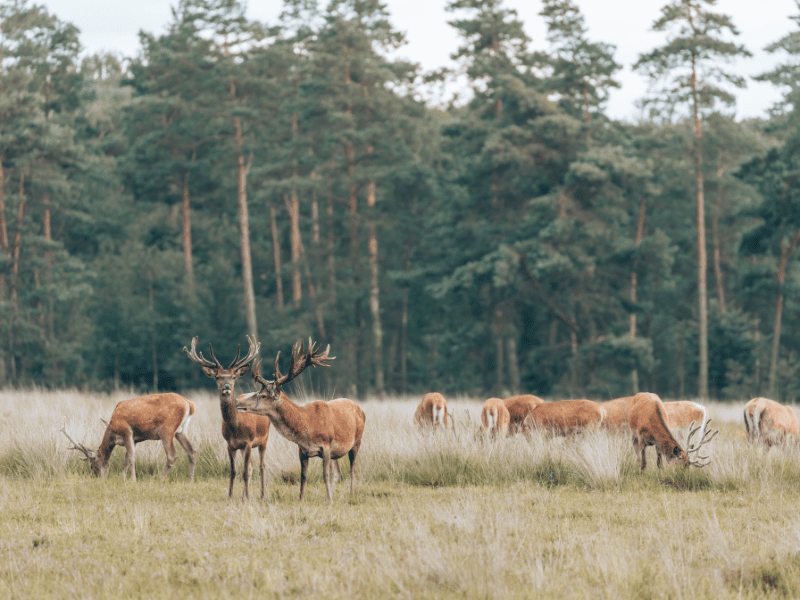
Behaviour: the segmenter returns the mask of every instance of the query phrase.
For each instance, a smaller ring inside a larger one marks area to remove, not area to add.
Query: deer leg
[[[334,484],[338,483],[342,478],[340,467],[338,460],[332,460],[331,465],[331,482]]]
[[[248,444],[244,450],[243,478],[244,486],[242,501],[249,500],[249,484],[251,471],[250,462],[252,450],[252,445]]]
[[[186,436],[182,433],[176,433],[175,437],[186,452],[189,460],[190,466],[189,481],[193,482],[196,460],[196,453]]]
[[[657,468],[662,468],[662,455],[660,451],[656,447],[657,457]]]
[[[355,463],[356,455],[358,450],[358,446],[354,446],[349,452],[350,468],[350,491],[351,497],[354,493],[354,485],[355,467]]]
[[[135,443],[133,437],[133,433],[129,431],[125,439],[126,454],[123,472],[123,479],[125,476],[126,471],[130,471],[132,481],[136,482],[135,463]]]
[[[266,446],[266,442],[259,447],[259,467],[260,475],[261,497],[262,501],[265,497],[265,464]]]
[[[332,463],[330,447],[323,447],[322,451],[323,469],[323,476],[326,489],[327,498],[328,502],[332,502],[332,497],[330,487],[330,476],[332,472],[332,468],[331,461]]]
[[[230,463],[230,470],[229,493],[229,497],[232,497],[232,494],[235,476],[236,476],[235,459],[236,450],[235,450],[230,446],[228,446],[228,451]]]
[[[161,479],[165,478],[177,459],[177,453],[174,446],[174,438],[162,438],[162,443],[164,447],[166,455],[166,462],[163,470],[161,474]]]
[[[301,465],[300,484],[300,501],[304,500],[303,499],[305,486],[307,478],[308,462],[309,457],[301,449],[299,453],[300,461]]]

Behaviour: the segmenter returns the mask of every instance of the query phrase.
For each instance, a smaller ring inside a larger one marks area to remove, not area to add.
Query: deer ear
[[[236,376],[239,377],[243,376],[248,370],[250,366],[249,363],[239,367],[236,371]]]
[[[216,376],[217,370],[215,369],[209,368],[211,367],[202,366],[203,371],[207,376],[211,378],[215,378]]]

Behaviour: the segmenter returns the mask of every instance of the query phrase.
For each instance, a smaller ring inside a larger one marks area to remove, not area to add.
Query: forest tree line
[[[181,390],[206,384],[180,350],[195,336],[226,364],[249,333],[261,341],[262,374],[301,337],[331,344],[332,368],[312,379],[319,391],[361,398],[436,391],[483,396],[528,392],[548,397],[607,399],[646,389],[666,397],[741,398],[761,395],[792,402],[800,392],[800,306],[798,161],[800,141],[800,29],[791,31],[768,48],[786,61],[758,78],[779,86],[784,98],[764,119],[736,120],[733,90],[746,84],[734,60],[750,53],[736,42],[737,26],[709,0],[670,0],[654,24],[664,43],[639,57],[633,68],[651,82],[637,124],[612,119],[604,112],[619,69],[612,44],[589,38],[585,20],[574,0],[542,0],[549,49],[535,52],[517,14],[500,0],[449,0],[447,8],[461,43],[450,67],[433,73],[395,57],[404,40],[379,0],[285,0],[278,23],[250,21],[239,0],[179,0],[165,34],[140,33],[140,51],[133,57],[82,54],[79,30],[27,0],[0,3],[0,387],[23,386]],[[438,91],[458,80],[470,90],[468,101],[433,102]]]

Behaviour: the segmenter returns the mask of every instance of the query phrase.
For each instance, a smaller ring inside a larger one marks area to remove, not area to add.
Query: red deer
[[[222,416],[222,434],[227,444],[230,466],[229,497],[232,497],[233,487],[236,474],[235,460],[237,451],[241,451],[243,455],[243,469],[242,476],[244,483],[242,500],[249,500],[249,484],[251,472],[251,454],[254,447],[259,449],[259,466],[261,481],[261,499],[265,497],[265,457],[270,425],[269,418],[258,415],[241,414],[237,411],[234,390],[235,381],[247,372],[250,362],[258,352],[260,345],[255,343],[254,339],[247,336],[249,347],[247,355],[240,360],[240,346],[237,350],[236,357],[227,369],[214,356],[212,345],[208,344],[212,362],[196,352],[197,337],[192,338],[191,349],[182,348],[188,358],[199,365],[207,376],[215,380],[220,394],[220,404]]]
[[[434,429],[440,426],[447,427],[451,426],[451,418],[448,411],[446,401],[442,394],[434,392],[425,394],[417,408],[415,414],[415,422],[421,427],[433,427]]]
[[[177,457],[173,440],[177,439],[188,455],[190,466],[189,480],[193,481],[195,465],[195,451],[185,435],[191,417],[195,412],[195,404],[180,395],[173,393],[163,393],[144,396],[122,401],[117,404],[107,425],[103,439],[97,451],[92,451],[74,440],[66,430],[66,425],[60,429],[73,445],[69,448],[84,453],[82,460],[88,460],[93,474],[100,477],[107,477],[110,457],[116,445],[125,446],[126,452],[123,475],[130,470],[131,480],[136,481],[135,460],[135,444],[149,440],[160,440],[164,447],[167,458],[161,477],[165,477],[175,462]]]
[[[279,372],[280,351],[276,357],[273,381],[268,381],[259,375],[258,364],[253,369],[254,380],[262,386],[254,396],[239,399],[238,410],[268,416],[280,434],[298,445],[301,466],[300,489],[300,501],[304,497],[309,457],[321,457],[323,462],[323,478],[326,486],[327,500],[331,502],[330,473],[336,460],[347,454],[350,461],[350,494],[354,493],[355,460],[359,450],[365,425],[364,411],[353,401],[343,398],[333,400],[329,402],[316,401],[304,406],[298,406],[281,391],[281,387],[296,377],[309,366],[330,366],[326,363],[336,357],[328,357],[329,346],[321,353],[318,346],[309,339],[308,353],[304,353],[303,342],[296,343],[292,350],[288,373],[284,375]]]
[[[790,436],[798,436],[798,419],[794,410],[790,407],[766,398],[754,398],[747,403],[744,410],[744,419],[748,442],[763,441],[768,447],[780,442]]]
[[[510,431],[515,432],[524,431],[526,427],[526,420],[537,406],[545,402],[541,398],[528,394],[523,395],[516,395],[505,399],[504,403],[509,413],[509,423]]]
[[[658,464],[660,468],[660,457],[665,456],[667,463],[679,462],[684,465],[702,467],[709,463],[700,462],[709,458],[698,455],[700,448],[711,441],[718,431],[711,433],[707,428],[696,446],[692,442],[693,437],[701,427],[693,428],[688,434],[685,452],[675,439],[666,424],[666,417],[663,403],[657,395],[650,393],[638,393],[632,399],[627,415],[628,424],[632,431],[634,448],[639,455],[642,470],[646,469],[646,460],[645,451],[647,446],[654,445],[659,456]],[[707,421],[703,426],[707,426]]]
[[[489,433],[492,438],[499,436],[506,437],[508,433],[510,422],[510,416],[509,411],[502,399],[496,398],[490,398],[484,403],[481,413],[481,420],[484,431]]]
[[[603,422],[603,426],[608,429],[614,431],[628,426],[628,413],[633,402],[634,396],[623,397],[612,400],[599,403],[602,408],[606,410],[606,416]]]
[[[599,404],[589,400],[565,400],[543,403],[535,407],[530,415],[530,422],[533,426],[543,428],[548,434],[559,435],[567,435],[581,431],[593,425],[599,426],[603,422],[605,415],[605,410]]]

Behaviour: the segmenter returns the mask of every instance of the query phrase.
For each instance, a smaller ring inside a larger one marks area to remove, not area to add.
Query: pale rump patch
[[[191,419],[191,411],[189,406],[187,405],[185,412],[184,418],[179,426],[176,430],[176,433],[184,433],[188,428],[189,423]]]

